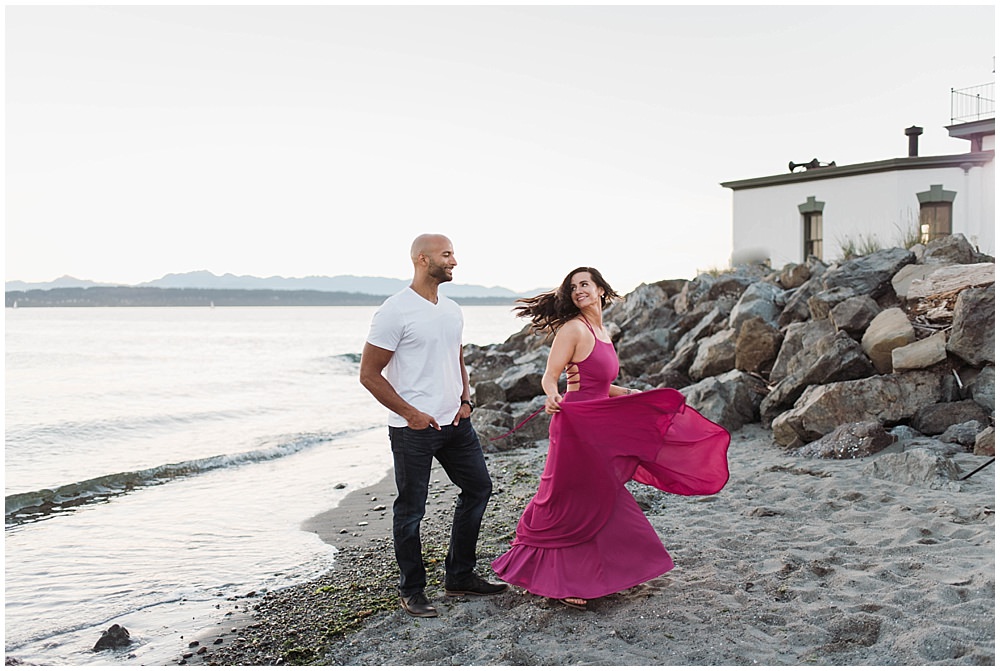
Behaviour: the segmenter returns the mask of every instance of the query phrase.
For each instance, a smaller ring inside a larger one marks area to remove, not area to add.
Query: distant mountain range
[[[5,291],[19,291],[120,286],[150,287],[169,289],[196,289],[317,291],[330,292],[355,293],[379,296],[387,296],[395,293],[409,284],[409,280],[380,277],[368,277],[348,275],[332,276],[310,276],[301,278],[238,276],[231,274],[219,275],[203,270],[176,274],[168,274],[159,279],[135,285],[103,283],[63,276],[50,282],[36,283],[9,281],[5,283]],[[536,295],[548,289],[541,289],[520,293],[502,287],[446,283],[441,286],[441,293],[454,298],[479,297],[513,298]]]

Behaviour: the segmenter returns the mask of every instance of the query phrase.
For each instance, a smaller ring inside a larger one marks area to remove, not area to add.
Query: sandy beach
[[[732,479],[717,496],[679,498],[637,484],[631,489],[676,562],[674,571],[630,590],[593,601],[584,613],[516,588],[490,598],[448,598],[443,595],[443,560],[455,489],[440,472],[435,474],[423,533],[431,583],[427,592],[442,614],[436,619],[412,619],[397,606],[390,535],[392,479],[353,493],[339,506],[305,525],[339,550],[335,566],[322,579],[243,603],[242,623],[218,645],[189,656],[182,663],[224,664],[443,665],[993,665],[995,660],[994,465],[963,480],[957,480],[988,460],[968,453],[953,453],[936,441],[896,444],[874,457],[842,461],[812,459],[791,454],[772,443],[770,430],[751,424],[734,433],[729,455]],[[545,459],[545,441],[531,448],[488,456],[496,490],[484,523],[479,552],[481,573],[492,578],[488,563],[508,546],[523,505],[533,494]]]

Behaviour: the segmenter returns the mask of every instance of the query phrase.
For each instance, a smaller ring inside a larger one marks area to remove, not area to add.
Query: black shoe
[[[485,596],[497,594],[505,591],[509,585],[502,583],[491,583],[473,573],[469,578],[459,583],[449,583],[446,579],[445,588],[445,592],[446,596],[460,596],[464,595]]]
[[[422,591],[406,597],[400,596],[400,602],[404,610],[410,615],[416,617],[438,617],[438,612],[430,603],[423,591]]]

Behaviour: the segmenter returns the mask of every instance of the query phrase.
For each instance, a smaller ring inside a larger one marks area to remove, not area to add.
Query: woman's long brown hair
[[[569,273],[558,288],[531,298],[518,299],[517,302],[523,304],[514,308],[515,316],[531,319],[532,329],[538,332],[553,332],[566,323],[580,314],[579,308],[573,303],[571,295],[571,284],[573,276],[581,272],[588,272],[592,279],[606,293],[601,298],[602,309],[620,296],[610,286],[597,269],[590,267],[579,267]]]

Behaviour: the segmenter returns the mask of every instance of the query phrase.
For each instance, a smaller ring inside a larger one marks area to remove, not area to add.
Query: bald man
[[[411,247],[414,280],[407,288],[387,299],[374,314],[360,364],[360,382],[389,412],[389,432],[397,490],[393,511],[393,534],[396,559],[400,569],[399,592],[402,608],[414,617],[436,617],[438,613],[425,594],[426,577],[419,528],[425,512],[432,459],[437,459],[453,483],[460,489],[445,566],[445,595],[493,595],[506,590],[507,584],[488,582],[474,572],[480,525],[493,487],[479,441],[469,418],[474,407],[470,399],[469,381],[462,352],[463,317],[458,304],[437,292],[441,283],[451,281],[457,263],[451,241],[441,234],[418,235]]]

